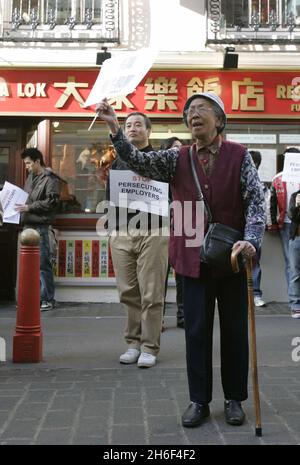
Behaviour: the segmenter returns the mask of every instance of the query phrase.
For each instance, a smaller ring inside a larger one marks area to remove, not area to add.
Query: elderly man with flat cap
[[[178,235],[171,231],[170,246],[170,261],[176,272],[183,276],[185,333],[186,337],[186,357],[190,399],[190,403],[182,417],[182,424],[186,427],[198,427],[210,413],[209,403],[212,399],[212,343],[215,303],[217,299],[220,323],[221,343],[221,375],[224,394],[224,410],[226,422],[232,425],[242,425],[245,417],[241,402],[247,399],[248,369],[247,285],[245,270],[235,274],[225,275],[199,261],[201,245],[188,243],[188,235],[183,227],[182,234]],[[188,127],[195,142],[192,146],[192,153],[197,175],[204,197],[210,208],[213,222],[221,223],[240,231],[242,239],[234,244],[233,249],[247,258],[254,256],[261,243],[265,227],[265,212],[264,197],[258,175],[250,154],[242,145],[224,140],[221,135],[226,123],[226,116],[222,100],[214,93],[206,92],[192,95],[185,103],[183,114],[184,121]],[[115,112],[106,99],[99,103],[97,108],[101,119],[106,121],[111,133],[111,138],[118,155],[133,170],[146,177],[170,183],[173,199],[185,208],[185,202],[192,202],[192,213],[196,215],[197,192],[191,166],[188,147],[174,148],[146,153],[141,152],[128,141],[119,126]],[[192,222],[195,227],[194,216]]]

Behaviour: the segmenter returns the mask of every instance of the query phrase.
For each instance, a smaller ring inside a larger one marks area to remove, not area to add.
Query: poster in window
[[[255,150],[260,152],[261,154],[262,159],[261,164],[258,170],[259,176],[261,181],[264,182],[271,182],[277,171],[276,170],[277,153],[275,149],[270,149],[250,148],[249,146],[248,150]]]

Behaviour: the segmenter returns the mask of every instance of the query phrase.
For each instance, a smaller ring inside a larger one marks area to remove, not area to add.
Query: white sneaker
[[[52,310],[53,308],[53,306],[52,302],[44,301],[42,301],[42,303],[40,307],[41,311],[45,311]]]
[[[121,355],[119,359],[120,363],[127,364],[131,364],[136,363],[140,355],[140,351],[137,349],[133,348],[129,348],[126,352]]]
[[[266,304],[260,296],[254,296],[254,303],[256,307],[265,307],[266,305]]]
[[[138,364],[137,362],[138,367],[143,367],[148,368],[154,366],[156,363],[156,357],[150,353],[142,352],[138,359]]]
[[[292,318],[296,319],[300,319],[300,310],[292,310]]]

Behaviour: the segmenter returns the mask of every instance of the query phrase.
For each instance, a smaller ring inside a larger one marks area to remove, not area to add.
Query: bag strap
[[[196,170],[196,169],[193,156],[193,150],[191,145],[189,149],[189,154],[191,166],[192,173],[197,193],[197,200],[205,202],[204,203],[204,204],[208,219],[208,222],[211,223],[212,221],[212,216],[210,208],[206,200],[203,195],[198,177]]]

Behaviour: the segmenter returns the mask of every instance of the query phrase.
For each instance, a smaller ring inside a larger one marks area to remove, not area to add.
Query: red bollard
[[[42,361],[42,336],[40,320],[40,254],[39,245],[40,237],[38,232],[33,229],[25,229],[20,236],[21,243],[19,261],[19,276],[18,293],[17,312],[16,331],[13,340],[13,363],[36,363]]]

